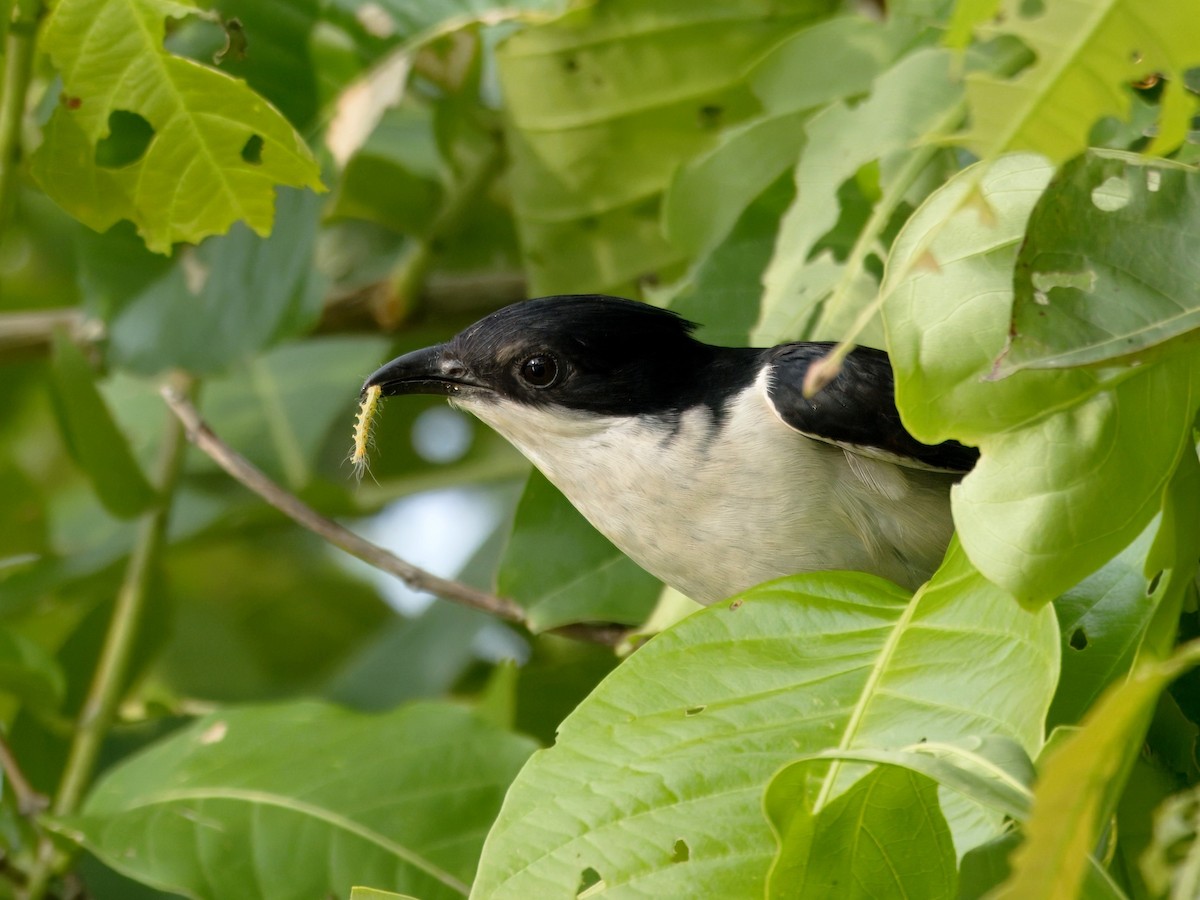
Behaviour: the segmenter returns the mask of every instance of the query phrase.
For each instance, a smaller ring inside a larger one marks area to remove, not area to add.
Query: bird
[[[694,337],[696,325],[672,311],[636,301],[594,293],[537,298],[515,303],[486,316],[444,343],[402,355],[378,368],[363,385],[363,396],[438,395],[477,417],[514,445],[616,547],[655,577],[701,604],[712,604],[774,578],[813,571],[854,570],[872,573],[912,590],[928,579],[941,560],[953,533],[949,492],[979,458],[977,450],[951,440],[931,446],[917,441],[902,425],[894,398],[893,373],[886,353],[861,346],[850,351],[839,373],[811,398],[803,395],[804,374],[834,346],[826,342],[793,342],[767,348],[710,346]]]

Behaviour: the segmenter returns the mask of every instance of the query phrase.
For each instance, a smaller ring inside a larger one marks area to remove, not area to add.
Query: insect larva
[[[372,429],[373,419],[378,409],[381,392],[380,386],[372,385],[364,391],[358,410],[354,432],[354,444],[350,460],[354,467],[355,477],[361,480],[363,474],[369,467],[367,455],[372,439]]]

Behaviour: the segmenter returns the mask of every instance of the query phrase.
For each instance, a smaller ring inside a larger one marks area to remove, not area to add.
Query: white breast
[[[556,409],[537,409],[503,400],[462,404],[514,444],[556,485],[594,526],[649,572],[701,603],[711,603],[769,579],[798,572],[829,569],[852,569],[873,572],[912,588],[927,578],[939,561],[951,534],[947,475],[904,469],[887,462],[864,458],[798,434],[772,414],[762,379],[730,402],[719,422],[707,407],[695,407],[676,420],[665,417],[605,417]]]

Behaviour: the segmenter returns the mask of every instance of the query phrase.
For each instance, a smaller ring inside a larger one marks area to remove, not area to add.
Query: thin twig
[[[172,419],[166,428],[156,465],[155,482],[161,496],[159,503],[139,519],[133,551],[127,563],[100,654],[86,697],[79,712],[66,763],[51,806],[53,816],[68,816],[76,812],[92,779],[103,743],[108,734],[126,685],[133,650],[145,613],[151,577],[165,539],[175,487],[181,470],[185,443],[182,427]],[[40,900],[48,890],[50,879],[64,868],[64,858],[48,838],[43,837],[38,845],[25,896],[31,900]],[[190,389],[190,379],[181,390]]]
[[[389,551],[361,537],[303,503],[299,498],[280,487],[260,470],[221,440],[204,421],[192,403],[178,391],[167,385],[160,390],[165,402],[184,425],[189,439],[231,476],[296,522],[351,555],[398,578],[412,589],[427,592],[447,600],[488,613],[501,619],[528,628],[529,624],[523,609],[513,601],[428,572],[396,556]],[[613,625],[571,625],[553,632],[572,638],[612,646],[624,637],[625,631]]]
[[[49,798],[34,789],[22,771],[4,735],[0,733],[0,765],[16,800],[18,812],[24,817],[31,817],[49,807]]]
[[[22,160],[21,132],[34,62],[36,29],[44,7],[38,0],[18,0],[5,42],[4,55],[4,69],[0,86],[0,230],[2,230],[15,197],[18,171]]]

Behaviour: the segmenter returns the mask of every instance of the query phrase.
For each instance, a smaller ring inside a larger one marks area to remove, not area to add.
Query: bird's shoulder
[[[798,342],[778,346],[766,352],[767,379],[766,388],[768,400],[783,423],[805,436],[833,444],[855,454],[884,460],[908,467],[951,472],[968,472],[978,459],[978,451],[953,441],[930,445],[919,442],[904,428],[895,404],[893,373],[886,352],[858,346],[846,358],[839,374],[814,396],[804,397],[803,386],[809,367],[824,356],[834,345],[829,342]]]

